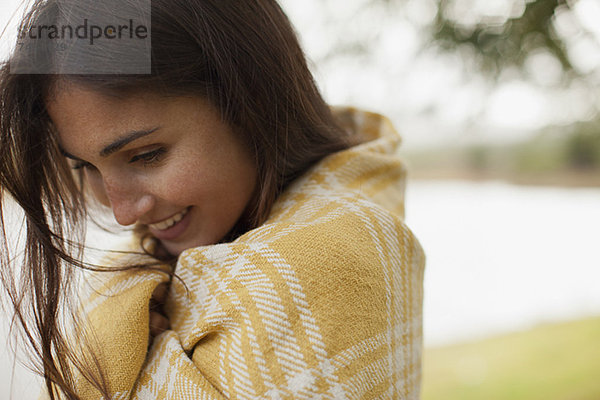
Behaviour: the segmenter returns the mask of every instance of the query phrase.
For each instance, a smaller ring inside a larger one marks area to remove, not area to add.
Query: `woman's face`
[[[140,224],[147,225],[150,231],[170,254],[177,255],[187,248],[217,243],[231,230],[247,207],[256,185],[256,168],[253,156],[229,125],[221,121],[218,111],[207,101],[199,97],[163,97],[147,93],[125,98],[110,97],[72,84],[62,85],[47,102],[48,112],[58,132],[60,145],[74,168],[82,168],[87,181],[98,201],[111,208],[118,223],[122,225]]]

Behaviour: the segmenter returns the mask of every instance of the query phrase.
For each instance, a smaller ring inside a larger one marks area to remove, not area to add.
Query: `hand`
[[[166,301],[169,289],[168,283],[162,283],[155,288],[150,301],[150,317],[149,321],[150,329],[150,337],[151,341],[157,336],[166,330],[170,328],[170,324],[164,313],[163,306]]]

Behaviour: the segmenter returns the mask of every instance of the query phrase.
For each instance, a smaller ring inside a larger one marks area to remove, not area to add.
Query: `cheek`
[[[167,180],[162,181],[165,182],[171,182],[171,184],[165,185],[161,185],[161,192],[164,193],[164,198],[168,198],[171,203],[183,206],[194,205],[198,205],[205,202],[213,189],[210,184],[199,173],[190,173],[186,174],[182,173],[175,173]]]
[[[177,158],[171,160],[163,166],[159,167],[155,170],[149,170],[145,179],[145,187],[148,192],[162,202],[166,202],[170,204],[182,206],[196,205],[199,200],[203,198],[208,189],[204,173],[204,169],[200,163]]]

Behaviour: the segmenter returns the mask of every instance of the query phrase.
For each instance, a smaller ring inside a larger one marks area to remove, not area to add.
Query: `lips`
[[[151,229],[160,231],[169,229],[180,221],[182,220],[189,210],[189,208],[187,208],[182,211],[178,213],[167,219],[157,223],[148,225]]]
[[[162,241],[177,241],[184,235],[192,221],[195,207],[190,206],[184,210],[162,221],[152,224],[148,224],[149,231],[153,236]]]

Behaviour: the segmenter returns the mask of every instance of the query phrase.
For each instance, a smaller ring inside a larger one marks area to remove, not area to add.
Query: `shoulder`
[[[305,192],[291,193],[279,201],[272,217],[263,225],[246,233],[233,242],[186,250],[180,257],[178,269],[202,265],[204,271],[213,267],[219,270],[229,267],[235,269],[240,268],[258,270],[268,274],[278,274],[284,266],[303,276],[310,282],[316,276],[338,282],[348,278],[353,280],[356,275],[369,276],[378,281],[392,269],[406,268],[410,265],[423,266],[423,253],[419,242],[400,217],[381,206],[356,194],[338,195],[330,192],[316,193],[301,199]]]
[[[219,340],[235,340],[238,326],[243,331],[253,329],[254,339],[261,350],[269,354],[281,347],[294,350],[295,357],[303,363],[325,356],[341,369],[337,373],[342,378],[346,372],[378,361],[383,353],[391,352],[390,357],[400,356],[390,342],[397,343],[402,332],[409,332],[403,340],[411,346],[419,344],[420,306],[422,299],[423,258],[419,245],[401,220],[378,205],[358,197],[332,197],[315,195],[300,204],[296,201],[280,209],[278,218],[244,235],[234,242],[188,250],[181,255],[177,273],[190,288],[189,297],[195,304],[199,304],[203,322],[195,325],[185,321],[184,312],[172,314],[171,323],[177,327],[195,326],[196,330],[181,329],[184,347],[192,348],[200,336],[219,331]],[[200,359],[210,358],[214,348],[200,345],[195,351]],[[275,357],[267,363],[280,362]],[[382,371],[394,368],[384,365]]]
[[[313,193],[302,201],[295,199],[281,202],[272,219],[264,225],[244,235],[238,242],[251,245],[257,243],[266,245],[284,255],[288,259],[303,263],[310,259],[325,264],[339,263],[343,260],[347,268],[357,264],[362,267],[379,262],[381,252],[398,252],[402,243],[413,237],[410,231],[399,217],[379,205],[356,194],[337,195],[328,191],[321,194]]]
[[[209,292],[228,293],[236,292],[236,296],[251,297],[262,296],[264,291],[253,292],[258,286],[267,288],[278,300],[294,309],[294,296],[301,296],[301,300],[318,315],[322,326],[340,326],[327,321],[333,315],[359,322],[356,326],[364,326],[375,318],[379,319],[375,326],[381,327],[387,317],[384,313],[373,313],[373,309],[387,309],[386,304],[398,280],[403,280],[405,288],[422,284],[423,255],[420,245],[411,232],[400,219],[376,204],[354,196],[315,196],[301,203],[292,202],[278,211],[278,218],[240,237],[235,242],[188,250],[181,254],[177,271],[178,275],[204,281]],[[336,323],[346,325],[342,319]]]

